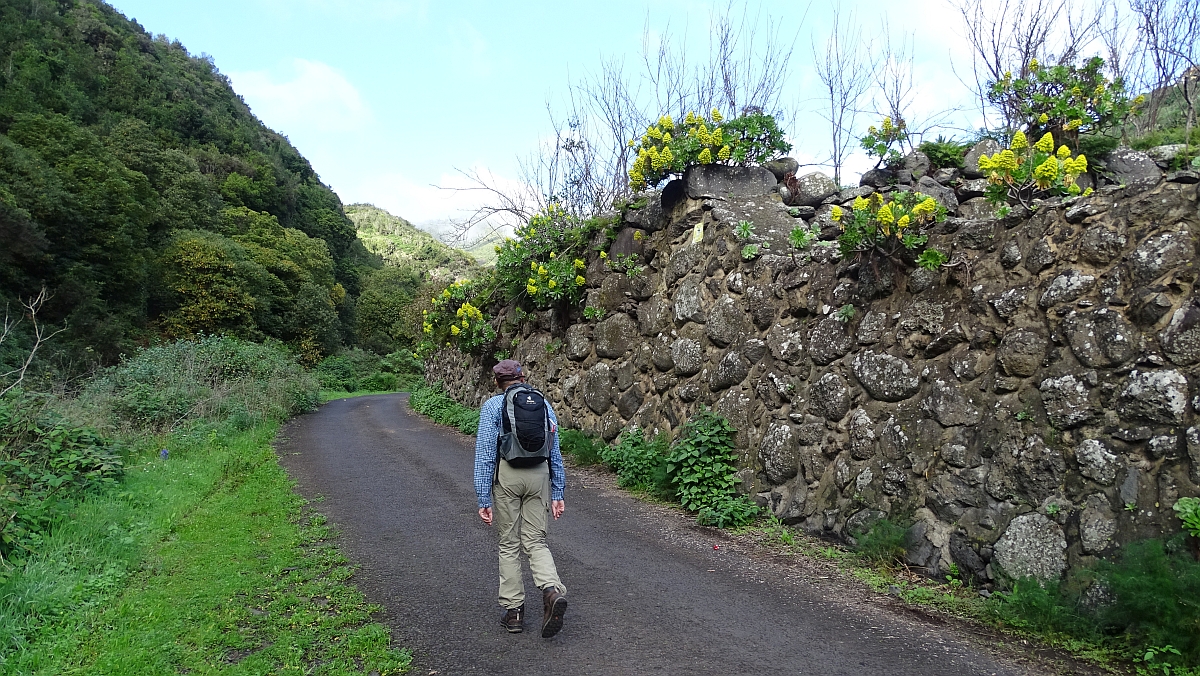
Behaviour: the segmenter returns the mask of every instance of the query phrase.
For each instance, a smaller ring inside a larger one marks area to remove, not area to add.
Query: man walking
[[[557,520],[564,512],[565,473],[559,445],[556,414],[539,392],[526,384],[521,365],[513,360],[503,360],[493,368],[496,386],[502,393],[487,400],[481,408],[475,456],[474,479],[481,519],[490,526],[495,521],[499,538],[499,603],[505,611],[500,621],[510,633],[520,633],[524,627],[524,589],[520,559],[521,550],[526,554],[535,584],[543,593],[544,608],[542,638],[551,638],[561,629],[567,605],[565,592],[546,542],[548,512]]]

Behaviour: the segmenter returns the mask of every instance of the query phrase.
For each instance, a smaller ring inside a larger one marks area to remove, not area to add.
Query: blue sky
[[[115,7],[153,33],[180,40],[192,54],[208,53],[264,123],[289,137],[345,202],[371,202],[419,223],[458,216],[474,197],[432,187],[461,185],[455,168],[488,171],[502,183],[517,181],[517,158],[531,152],[550,130],[545,104],[560,101],[570,76],[596,70],[602,57],[624,56],[631,65],[639,59],[645,22],[653,32],[687,33],[702,59],[707,55],[706,29],[712,12],[725,3],[667,0],[650,4],[620,0],[600,2],[434,2],[398,0],[195,0],[188,2],[153,0],[114,0]],[[955,10],[943,0],[913,0],[900,12],[886,16],[883,2],[847,3],[869,31],[886,22],[894,33],[918,29],[916,68],[921,107],[931,110],[965,98],[966,91],[946,65],[950,54],[964,55]],[[797,38],[787,86],[802,111],[791,134],[797,158],[813,160],[827,154],[826,123],[815,115],[811,40],[823,41],[832,3],[787,4],[783,33]],[[778,12],[779,4],[761,5],[761,12]],[[861,171],[866,158],[857,158],[849,167]]]

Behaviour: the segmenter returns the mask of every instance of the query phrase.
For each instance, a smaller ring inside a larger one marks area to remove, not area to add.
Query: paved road
[[[510,636],[499,624],[495,535],[477,516],[472,483],[473,439],[431,423],[407,409],[407,395],[384,395],[334,401],[286,426],[278,446],[282,461],[306,497],[324,496],[318,508],[341,528],[344,551],[363,568],[355,579],[371,601],[380,603],[399,643],[415,649],[417,674],[693,674],[952,675],[1037,673],[1037,669],[996,654],[959,631],[839,594],[836,587],[769,560],[661,508],[630,499],[587,472],[568,473],[565,516],[551,526],[550,545],[571,600],[563,631],[554,639],[542,640],[536,631]],[[536,625],[541,617],[540,596],[530,595],[528,625]],[[537,593],[527,576],[527,590]]]

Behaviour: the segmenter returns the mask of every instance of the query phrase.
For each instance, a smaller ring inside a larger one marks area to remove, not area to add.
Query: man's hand
[[[480,517],[484,522],[486,524],[490,526],[493,521],[493,513],[491,507],[486,507],[478,509],[478,513]]]
[[[562,500],[552,500],[552,515],[555,520],[559,519],[563,513],[565,509],[565,502]]]

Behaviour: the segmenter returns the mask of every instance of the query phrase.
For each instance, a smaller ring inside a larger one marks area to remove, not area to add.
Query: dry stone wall
[[[1180,528],[1169,507],[1181,496],[1200,494],[1200,290],[1196,285],[1200,216],[1195,173],[1163,174],[1146,155],[1122,150],[1093,196],[1045,203],[1031,216],[996,219],[981,205],[979,172],[936,171],[869,173],[859,188],[841,191],[818,175],[793,182],[794,196],[766,169],[703,168],[649,196],[646,206],[627,212],[609,257],[636,252],[647,265],[638,276],[606,272],[599,258],[589,261],[589,304],[607,311],[598,323],[546,311],[514,328],[500,310],[501,339],[549,397],[563,423],[611,440],[631,424],[651,431],[676,429],[702,406],[715,408],[736,426],[744,490],[784,521],[825,536],[851,538],[882,517],[910,521],[908,560],[933,575],[952,565],[984,583],[1002,574],[1053,577],[1135,540],[1172,533]],[[827,242],[838,235],[829,208],[871,193],[901,188],[930,193],[956,214],[933,230],[930,244],[951,255],[957,266],[937,272],[899,271],[838,259],[836,247],[817,245],[805,251],[789,251],[786,236],[799,219],[820,226]],[[428,363],[427,379],[442,382],[464,403],[477,404],[490,394],[490,360],[446,350]],[[732,230],[740,220],[752,221],[765,254],[746,262]],[[847,322],[835,312],[849,303],[857,310]],[[930,171],[917,157],[908,165]]]

